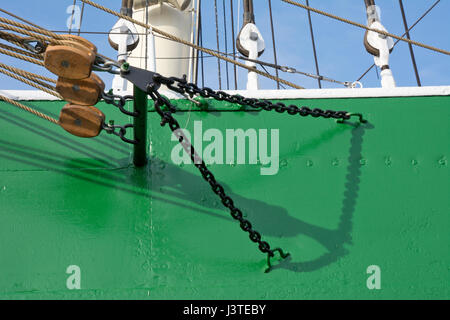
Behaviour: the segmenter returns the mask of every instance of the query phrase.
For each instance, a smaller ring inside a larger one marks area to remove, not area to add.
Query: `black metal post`
[[[134,145],[133,156],[133,162],[136,167],[141,167],[146,165],[148,161],[147,154],[147,124],[148,102],[148,98],[147,93],[134,86],[134,112],[139,112],[138,116],[134,118],[134,138],[139,143]]]

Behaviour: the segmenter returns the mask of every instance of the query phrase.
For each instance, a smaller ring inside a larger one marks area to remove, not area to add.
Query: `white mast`
[[[118,61],[128,61],[132,66],[160,73],[167,76],[181,77],[186,74],[191,81],[194,68],[194,52],[188,46],[160,37],[155,37],[151,30],[135,25],[124,19],[120,19],[113,28],[109,36],[109,42],[118,52]],[[196,7],[193,0],[122,0],[122,13],[130,16],[134,19],[150,25],[192,43],[195,34],[194,30]],[[116,94],[126,94],[132,91],[132,85],[123,80],[119,75],[113,79],[113,89]]]
[[[146,29],[137,25],[137,30],[142,40],[131,54],[129,58],[130,64],[143,69],[147,67],[148,70],[155,71],[165,76],[169,76],[182,77],[185,73],[190,79],[192,71],[192,52],[190,47],[184,45],[176,42],[152,35],[150,29],[146,43],[145,38]],[[190,0],[134,0],[133,18],[137,20],[151,25],[185,40],[191,42],[194,36],[194,21],[193,17],[196,11],[194,7],[194,1]]]

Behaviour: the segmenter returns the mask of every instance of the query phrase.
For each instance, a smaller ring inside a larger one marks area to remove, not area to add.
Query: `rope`
[[[34,59],[20,54],[12,52],[2,49],[0,49],[0,53],[11,56],[15,58],[19,59],[35,64],[42,66],[44,66],[44,62],[39,60]]]
[[[23,34],[30,36],[31,38],[43,41],[47,43],[51,43],[61,45],[66,45],[68,44],[60,40],[56,40],[39,34],[28,31],[19,27],[16,27],[8,24],[0,23],[0,27],[9,30]],[[2,18],[0,16],[0,22]]]
[[[319,88],[321,89],[322,87],[320,76],[320,75],[317,52],[316,48],[314,32],[312,22],[311,13],[308,9],[307,14],[308,12],[308,17],[310,32],[312,44],[314,58],[316,70],[316,73],[319,78],[317,79]],[[309,7],[309,0],[306,0],[306,3]]]
[[[126,20],[143,27],[147,29],[151,29],[155,32],[173,41],[178,42],[183,44],[194,48],[198,50],[214,56],[218,58],[231,63],[258,74],[268,78],[274,81],[278,81],[291,87],[299,89],[304,89],[304,88],[288,81],[284,80],[263,72],[259,70],[249,67],[244,64],[229,58],[216,53],[213,50],[202,47],[199,46],[159,29],[143,23],[131,18],[88,0],[80,0],[85,3],[90,5],[98,9]]]
[[[5,32],[1,32],[0,30],[0,38],[24,49],[28,52],[29,48],[25,45],[24,46],[24,41],[29,40],[29,39],[21,37],[15,34]]]
[[[234,14],[233,1],[235,0],[230,0],[231,21],[232,33],[233,54],[233,56],[236,56],[236,52],[235,35],[234,18]],[[235,90],[237,90],[237,68],[235,64],[233,66],[234,70],[234,74]]]
[[[6,97],[2,95],[0,95],[0,100],[2,100],[25,111],[35,115],[50,122],[55,124],[59,124],[58,120],[57,120],[38,111],[34,109],[24,105],[18,102]]]
[[[261,67],[265,66],[269,67],[288,73],[294,73],[303,75],[318,80],[324,81],[341,84],[347,86],[349,82],[340,81],[321,75],[317,75],[300,71],[292,67],[286,66],[282,66],[267,62],[256,59],[252,59],[242,56],[238,56],[231,54],[233,53],[217,52],[221,54],[234,57],[235,59],[239,59],[256,63],[260,65]],[[213,57],[211,56],[206,56],[205,58]],[[266,69],[265,71],[270,74]]]
[[[0,23],[0,28],[4,28],[13,31],[27,35],[34,39],[45,41],[57,45],[63,45],[74,46],[72,43],[78,41],[65,35],[59,35],[51,31],[41,28],[32,27],[12,20],[0,17],[0,21],[7,23],[7,24]],[[97,54],[108,60],[115,61],[110,58]]]
[[[418,86],[421,87],[421,82],[416,61],[412,44],[408,44],[413,67],[413,68]],[[399,4],[401,12],[406,35],[407,38],[410,39],[410,35],[408,30],[408,26],[405,12],[402,0],[399,0]]]
[[[224,40],[225,52],[228,52],[228,45],[227,40],[228,42],[227,26],[227,22],[226,7],[225,0],[223,0],[222,5],[223,3],[223,7],[224,31]],[[230,88],[229,83],[229,66],[227,61],[226,64],[226,74],[227,86],[227,90],[231,89]]]
[[[29,35],[32,37],[36,37],[35,32],[36,33],[47,36],[54,39],[50,39],[52,43],[64,45],[65,43],[59,40],[64,40],[68,38],[64,35],[59,35],[57,34],[42,28],[38,28],[34,27],[18,22],[11,20],[6,18],[0,17],[0,21],[7,24],[23,29],[22,31],[15,31],[17,32]],[[25,32],[29,30],[29,33]]]
[[[82,4],[81,12],[80,21],[79,25],[78,36],[80,36],[82,24],[83,23],[84,11],[85,7],[85,3]]]
[[[427,11],[425,11],[423,15],[410,27],[409,26],[408,32],[410,31],[421,21],[429,14],[440,1],[441,0],[437,0]],[[356,80],[359,81],[363,79],[374,66],[375,68],[375,63],[374,63]],[[401,41],[399,40],[398,40],[394,43],[394,47]],[[406,31],[402,36],[402,37],[406,35]]]
[[[34,78],[39,79],[56,84],[57,82],[56,80],[40,75],[36,74],[20,69],[1,63],[0,62],[0,67],[4,69],[6,69],[21,76],[29,79],[30,78]]]
[[[0,43],[0,48],[2,48],[13,52],[27,56],[34,59],[41,60],[43,59],[42,55],[31,53],[27,51],[16,48],[5,44]]]
[[[40,28],[39,26],[29,21],[14,14],[10,12],[0,8],[0,11],[4,13],[21,21],[28,24],[38,28]]]
[[[74,0],[73,3],[72,8],[72,12],[71,16],[70,25],[68,33],[71,34],[72,30],[73,19],[75,14],[76,1],[78,0]]]
[[[274,27],[273,18],[273,14],[272,9],[271,0],[269,0],[268,3],[269,9],[270,23],[271,27],[272,43],[273,47],[274,61],[275,65],[278,65],[277,59],[277,55],[276,44]],[[275,69],[276,75],[276,77],[279,77],[278,69]],[[280,89],[280,85],[278,81],[277,82],[277,89]]]
[[[24,83],[28,85],[36,88],[60,99],[63,100],[62,96],[52,90],[55,88],[51,86],[40,81],[35,79],[31,80],[31,81],[26,78],[19,77],[19,76],[15,74],[2,69],[0,69],[0,73],[2,73],[8,76]]]
[[[199,26],[200,30],[199,35],[200,33],[199,44],[202,48],[203,46],[203,28],[201,2],[200,0],[199,15]],[[204,64],[204,52],[202,51],[200,51],[200,55],[202,79],[202,87],[206,86],[205,85],[205,81]],[[198,52],[197,50],[197,54],[198,56]]]
[[[217,51],[220,51],[219,40],[218,20],[218,19],[217,0],[214,0],[215,21],[216,35]],[[219,87],[220,91],[222,89],[221,76],[221,62],[219,58],[217,59],[218,67],[218,77]]]
[[[309,10],[314,12],[342,22],[370,31],[374,32],[393,38],[431,50],[437,52],[447,55],[450,55],[450,51],[444,50],[415,41],[405,38],[380,30],[371,28],[364,25],[344,18],[325,12],[297,2],[290,0],[281,0],[287,3],[300,7],[304,9]],[[81,0],[84,1],[86,0]]]

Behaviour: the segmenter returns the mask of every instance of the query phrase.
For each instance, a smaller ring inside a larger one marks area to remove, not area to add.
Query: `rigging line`
[[[58,98],[62,100],[63,100],[62,96],[55,92],[53,90],[51,86],[47,84],[45,84],[37,80],[30,80],[26,78],[19,77],[19,76],[3,69],[0,69],[0,73],[2,73],[8,76],[24,83],[28,85],[36,88],[49,94],[53,95]]]
[[[436,6],[441,0],[437,0],[429,9],[425,11],[423,15],[419,18],[418,19],[414,24],[409,27],[408,31],[410,31],[427,16]],[[362,80],[375,65],[375,63],[374,63],[359,77],[357,81],[358,81]],[[394,47],[401,41],[399,40],[398,40],[394,43]],[[402,36],[402,37],[406,35],[406,31]]]
[[[259,64],[264,71],[268,73],[269,73],[269,72],[263,64]],[[283,89],[287,89],[282,85],[280,83],[280,85]]]
[[[196,45],[190,42],[164,31],[154,27],[153,26],[152,30],[160,35],[167,37],[169,40],[181,43],[185,45],[215,56],[220,59],[224,60],[237,65],[242,68],[256,73],[260,75],[276,81],[277,78],[269,74],[263,72],[259,70],[249,67],[242,63],[216,53],[213,50]],[[129,17],[123,15],[113,10],[109,9],[90,0],[80,0],[98,9],[108,13],[124,19],[148,29],[151,27],[142,23],[136,20]],[[278,78],[280,82],[294,88],[299,89],[303,89],[305,88],[283,79]]]
[[[323,81],[333,82],[334,83],[338,83],[347,86],[349,82],[345,82],[332,79],[331,78],[320,75],[316,75],[296,70],[295,68],[284,66],[277,65],[259,60],[252,59],[242,56],[234,56],[235,59],[240,59],[256,63],[262,66],[264,65],[265,66],[280,70],[281,71],[289,73],[294,73],[301,74],[305,76],[310,77],[314,79],[319,79]],[[229,56],[233,56],[233,54],[229,53],[221,53]]]
[[[3,49],[0,49],[0,53],[3,54],[8,55],[15,58],[19,59],[35,64],[42,66],[44,66],[44,62],[39,60],[35,59],[13,52],[8,51]]]
[[[0,23],[0,27],[2,27],[5,29],[27,35],[34,39],[37,39],[42,41],[47,42],[64,45],[66,43],[62,41],[50,38],[41,34],[34,33],[21,28],[6,24]],[[2,18],[0,16],[0,22]]]
[[[37,28],[30,26],[26,25],[22,23],[1,17],[0,16],[0,21],[4,23],[0,23],[0,28],[2,28],[27,35],[33,38],[52,43],[59,45],[71,45],[67,41],[68,37],[65,35],[59,35],[53,32],[47,30],[43,28]],[[66,42],[62,41],[66,39]]]
[[[145,37],[145,69],[148,70],[148,58],[149,60],[148,54],[149,44],[148,39],[149,35],[147,34]],[[149,13],[148,8],[149,4],[149,0],[144,0],[146,1],[145,6],[146,4],[145,13],[145,23],[147,24],[149,23],[148,18]],[[153,59],[155,58],[154,56]]]
[[[69,29],[68,33],[71,34],[73,22],[73,19],[75,14],[76,2],[78,0],[74,0],[73,3],[72,9],[72,13],[70,22]]]
[[[22,50],[2,43],[0,43],[0,48],[2,48],[16,53],[20,54],[39,60],[43,60],[43,56],[38,54],[31,53],[28,51]]]
[[[225,52],[228,52],[228,48],[227,39],[228,39],[227,32],[227,26],[226,11],[226,7],[225,0],[223,0],[223,7],[224,25],[224,32]],[[231,89],[230,88],[229,83],[229,73],[228,62],[225,63],[226,67],[226,72],[227,86],[227,90]]]
[[[2,39],[8,42],[24,49],[29,53],[29,49],[26,45],[22,44],[28,39],[20,37],[18,35],[6,32],[1,32],[0,30],[0,39]],[[42,56],[38,54],[37,54],[35,55]]]
[[[40,75],[33,73],[17,68],[1,63],[0,62],[0,67],[4,69],[8,70],[22,77],[27,78],[31,80],[35,79],[35,78],[56,84],[57,82],[56,80]]]
[[[79,26],[78,33],[77,35],[80,36],[82,24],[83,23],[84,11],[85,7],[85,3],[82,3],[81,14],[80,18],[80,22]]]
[[[144,64],[145,70],[148,70],[148,39],[149,35],[147,32],[147,35],[145,37],[145,57]],[[145,0],[145,24],[148,24],[148,7],[149,5],[148,0]],[[156,60],[154,56],[153,59],[155,59]]]
[[[411,43],[408,44],[411,58],[416,79],[418,86],[421,87],[421,82],[415,57],[413,48]],[[406,14],[404,9],[403,2],[402,0],[399,0],[400,9],[401,9],[402,18],[404,26],[407,39],[410,39],[410,35],[408,30],[408,26],[406,18]]]
[[[237,0],[238,5],[237,8],[238,6],[237,11],[237,21],[236,30],[239,30],[240,24],[240,16],[241,4],[241,0]]]
[[[203,32],[202,17],[202,13],[201,8],[199,12],[200,18],[199,18],[200,36],[199,43],[202,48],[203,46]],[[201,63],[202,81],[202,87],[206,86],[205,85],[204,80],[204,52],[202,51],[200,51],[201,59]]]
[[[318,79],[329,82],[341,84],[347,86],[349,82],[340,81],[324,76],[320,75],[316,75],[309,73],[299,71],[292,67],[276,65],[272,63],[266,62],[260,60],[247,58],[248,57],[234,55],[233,53],[229,53],[208,49],[225,56],[229,56],[235,59],[239,59],[248,61],[256,63],[262,66],[270,67],[288,73],[295,73],[310,77],[317,80]],[[167,57],[165,58],[159,58],[162,59],[188,59],[188,57]],[[203,58],[210,58],[216,56],[208,55]],[[170,40],[170,39],[161,36],[155,35],[155,36]],[[271,79],[275,81],[277,80]]]
[[[364,0],[365,2],[366,8],[371,7],[369,6],[373,6],[375,5],[374,0]]]
[[[6,97],[2,95],[0,95],[0,100],[2,100],[25,111],[35,115],[50,122],[58,125],[59,121],[34,109],[24,105],[16,101]]]
[[[201,3],[202,5],[201,0],[198,0],[197,3],[196,25],[196,44],[199,45],[200,29],[200,19]],[[198,85],[198,81],[199,63],[199,51],[195,49],[195,56],[193,60],[193,62],[195,65],[195,72],[194,74],[195,84]]]
[[[450,55],[450,51],[445,50],[441,49],[428,45],[415,41],[404,38],[391,33],[376,29],[368,27],[364,25],[332,14],[313,8],[291,0],[282,0],[282,1],[314,12],[345,23],[364,29],[370,31],[375,32],[382,35],[400,40],[409,43],[437,52],[447,55]]]
[[[268,1],[269,9],[270,19],[272,38],[273,47],[274,61],[275,65],[278,65],[277,58],[277,54],[275,38],[274,26],[273,22],[273,18],[272,9],[271,0]],[[276,68],[275,70],[276,74],[277,79],[279,76],[278,68]],[[277,83],[277,89],[280,89],[280,84],[278,80]]]
[[[208,49],[209,50],[221,54],[221,55],[233,57],[235,59],[239,59],[248,61],[256,63],[262,66],[270,67],[288,73],[295,73],[310,77],[317,80],[318,79],[329,82],[341,84],[347,86],[349,82],[340,81],[324,76],[320,75],[316,75],[309,73],[299,71],[292,67],[276,65],[272,63],[266,62],[260,60],[247,58],[248,57],[234,55],[233,53],[229,53]],[[162,57],[156,59],[189,59],[189,57]],[[157,35],[154,37],[164,38],[162,39],[170,40],[169,38]],[[214,55],[208,55],[203,58],[217,57]],[[275,78],[271,80],[276,81]],[[132,57],[135,58],[137,57]]]
[[[0,7],[0,11],[4,13],[21,21],[35,27],[40,28],[39,26],[27,20],[16,15],[1,8]]]
[[[234,14],[233,1],[235,0],[230,0],[231,21],[232,33],[233,54],[233,56],[236,56],[236,49],[235,40],[236,42],[235,35],[234,18]],[[234,74],[235,90],[237,90],[237,66],[235,65],[233,65],[234,70]]]
[[[52,43],[58,45],[64,45],[73,46],[71,42],[72,40],[65,35],[59,35],[53,32],[47,30],[43,28],[37,28],[25,25],[21,23],[16,22],[12,20],[0,17],[0,21],[4,22],[9,24],[0,23],[0,28],[3,28],[9,30],[27,35],[34,39],[37,39],[46,42]],[[109,60],[114,61],[114,60],[97,53],[97,54]],[[130,19],[136,23],[136,21],[126,16],[122,16]]]
[[[216,31],[216,37],[217,47],[217,51],[220,51],[219,39],[218,20],[218,19],[217,0],[214,0],[215,21]],[[219,57],[217,60],[218,64],[218,75],[219,87],[220,91],[222,89],[221,76],[221,65]]]
[[[54,92],[55,88],[49,84],[34,77],[26,74],[20,75],[18,73],[14,72],[9,72],[0,68],[0,73],[2,73],[8,76],[17,80],[25,83],[38,89],[46,92],[56,96],[55,94],[47,91],[45,91],[45,89],[49,90],[52,92]],[[61,98],[62,97],[58,96],[57,97]]]
[[[192,58],[189,56],[183,56],[185,57],[180,56],[178,57],[157,57],[156,60],[160,60],[158,59],[165,60],[180,60],[184,59],[189,60]],[[129,59],[143,59],[146,57],[132,56],[134,57],[129,57]],[[215,58],[214,56],[210,55],[206,55],[205,58]]]
[[[314,30],[313,29],[311,14],[310,10],[307,10],[309,25],[311,38],[313,50],[314,58],[315,61],[316,73],[318,77],[320,75],[318,60],[315,42]],[[321,81],[321,80],[322,79],[318,78],[318,84],[319,88],[322,88]],[[309,0],[306,0],[306,3],[308,7],[309,5]]]

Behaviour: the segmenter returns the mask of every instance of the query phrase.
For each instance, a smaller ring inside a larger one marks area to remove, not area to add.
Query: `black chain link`
[[[212,98],[219,101],[225,101],[243,106],[248,106],[255,109],[270,111],[274,110],[279,113],[287,112],[290,115],[311,116],[314,118],[332,118],[342,122],[349,119],[353,116],[358,116],[361,123],[366,123],[361,114],[342,111],[324,110],[317,108],[313,109],[291,105],[287,106],[282,102],[274,103],[270,101],[251,98],[246,98],[239,95],[231,95],[223,91],[215,91],[209,88],[199,88],[196,84],[186,82],[186,75],[182,78],[172,77],[166,77],[156,74],[153,78],[153,83],[149,84],[147,89],[149,94],[155,103],[155,109],[161,118],[161,126],[168,124],[173,133],[177,136],[179,142],[190,156],[191,159],[200,172],[204,180],[208,182],[213,192],[220,197],[222,204],[229,209],[232,217],[239,222],[242,230],[248,233],[251,241],[258,244],[258,248],[262,253],[267,254],[267,261],[268,267],[265,272],[271,271],[271,259],[277,251],[283,259],[290,255],[286,253],[280,248],[271,249],[269,243],[262,240],[261,234],[253,229],[251,222],[244,218],[241,210],[235,207],[233,200],[226,194],[222,185],[218,183],[215,177],[198,155],[190,142],[184,135],[178,122],[172,115],[176,110],[168,99],[160,95],[157,90],[161,84],[166,85],[170,90],[184,95],[188,95],[191,99],[196,95],[206,98]],[[163,106],[167,109],[162,110]]]
[[[138,144],[139,142],[140,141],[136,140],[129,139],[125,137],[127,133],[127,129],[131,128],[135,128],[133,124],[127,124],[122,126],[120,125],[115,125],[113,121],[110,121],[108,124],[104,123],[102,127],[108,134],[112,134],[118,136],[123,141],[130,144]]]
[[[183,133],[178,122],[171,114],[176,110],[168,99],[160,95],[150,84],[148,92],[155,103],[155,109],[162,119],[161,126],[168,124],[171,130],[177,137],[179,142],[190,156],[191,160],[200,172],[204,180],[208,182],[213,192],[220,197],[222,204],[229,209],[232,217],[239,222],[242,230],[249,233],[249,237],[251,241],[258,244],[258,248],[262,253],[267,254],[267,261],[268,267],[265,272],[271,271],[271,262],[270,260],[274,255],[277,251],[283,259],[289,256],[289,253],[284,253],[282,249],[280,248],[271,249],[271,248],[268,242],[262,240],[261,234],[253,229],[251,222],[245,219],[241,210],[235,207],[233,200],[226,194],[222,185],[218,183],[214,175],[206,166],[203,160],[198,155],[190,142]],[[163,111],[161,108],[165,106],[168,110]]]
[[[139,116],[139,112],[131,112],[125,109],[125,107],[127,100],[132,100],[135,98],[131,95],[123,96],[118,95],[114,95],[110,90],[108,93],[102,92],[101,96],[103,100],[104,99],[105,103],[113,105],[118,108],[122,113],[133,117],[137,117]]]
[[[135,98],[131,95],[123,96],[113,94],[111,90],[108,93],[102,92],[101,96],[105,103],[113,105],[118,108],[122,113],[134,117],[139,117],[139,112],[131,112],[125,109],[125,107],[127,100],[131,100]],[[108,123],[109,124],[103,123],[103,129],[109,134],[113,134],[119,137],[123,141],[127,143],[134,144],[138,144],[140,141],[129,139],[125,137],[127,133],[127,129],[134,128],[134,124],[127,124],[122,126],[120,125],[115,125],[113,120]]]
[[[248,106],[255,109],[269,111],[274,110],[279,113],[284,113],[286,112],[291,115],[299,115],[305,117],[307,116],[338,119],[342,122],[349,119],[353,116],[359,117],[359,121],[362,123],[368,122],[358,113],[351,113],[344,111],[323,110],[318,108],[311,109],[305,106],[299,107],[295,105],[290,105],[288,106],[281,102],[273,103],[271,101],[252,98],[246,98],[239,95],[232,95],[222,91],[216,91],[207,87],[199,88],[196,84],[186,82],[186,75],[182,78],[172,77],[165,77],[158,74],[154,76],[154,81],[158,82],[165,85],[171,90],[183,94],[188,94],[192,99],[196,94],[204,98],[212,98],[219,101],[223,101],[244,106]]]
[[[153,77],[153,82],[148,85],[147,89],[148,93],[155,102],[155,109],[161,118],[161,126],[168,124],[171,130],[178,139],[179,142],[190,156],[191,160],[200,172],[204,180],[208,182],[213,192],[220,197],[222,204],[229,210],[232,217],[239,222],[242,230],[248,233],[251,241],[258,244],[258,248],[262,253],[267,254],[267,261],[268,267],[265,272],[271,271],[271,259],[277,251],[283,259],[289,256],[289,253],[285,253],[281,248],[272,249],[268,242],[262,240],[261,234],[253,229],[252,224],[246,219],[245,219],[241,210],[235,207],[233,200],[226,194],[222,185],[218,183],[214,175],[206,166],[203,160],[199,157],[194,148],[182,131],[179,124],[172,114],[176,112],[176,109],[167,98],[164,97],[157,91],[161,84],[166,85],[168,89],[186,96],[187,95],[192,99],[196,95],[206,98],[212,98],[219,101],[225,101],[243,106],[248,106],[255,109],[270,111],[274,110],[279,113],[283,113],[287,112],[290,115],[311,116],[314,118],[332,118],[342,122],[349,119],[353,116],[358,116],[361,123],[366,123],[361,114],[342,111],[324,110],[317,108],[311,109],[307,107],[299,107],[295,105],[286,106],[283,102],[273,103],[271,101],[251,98],[246,98],[239,95],[232,95],[222,91],[215,91],[209,88],[199,88],[196,84],[186,82],[186,75],[182,78],[172,77],[164,77],[156,73]]]

